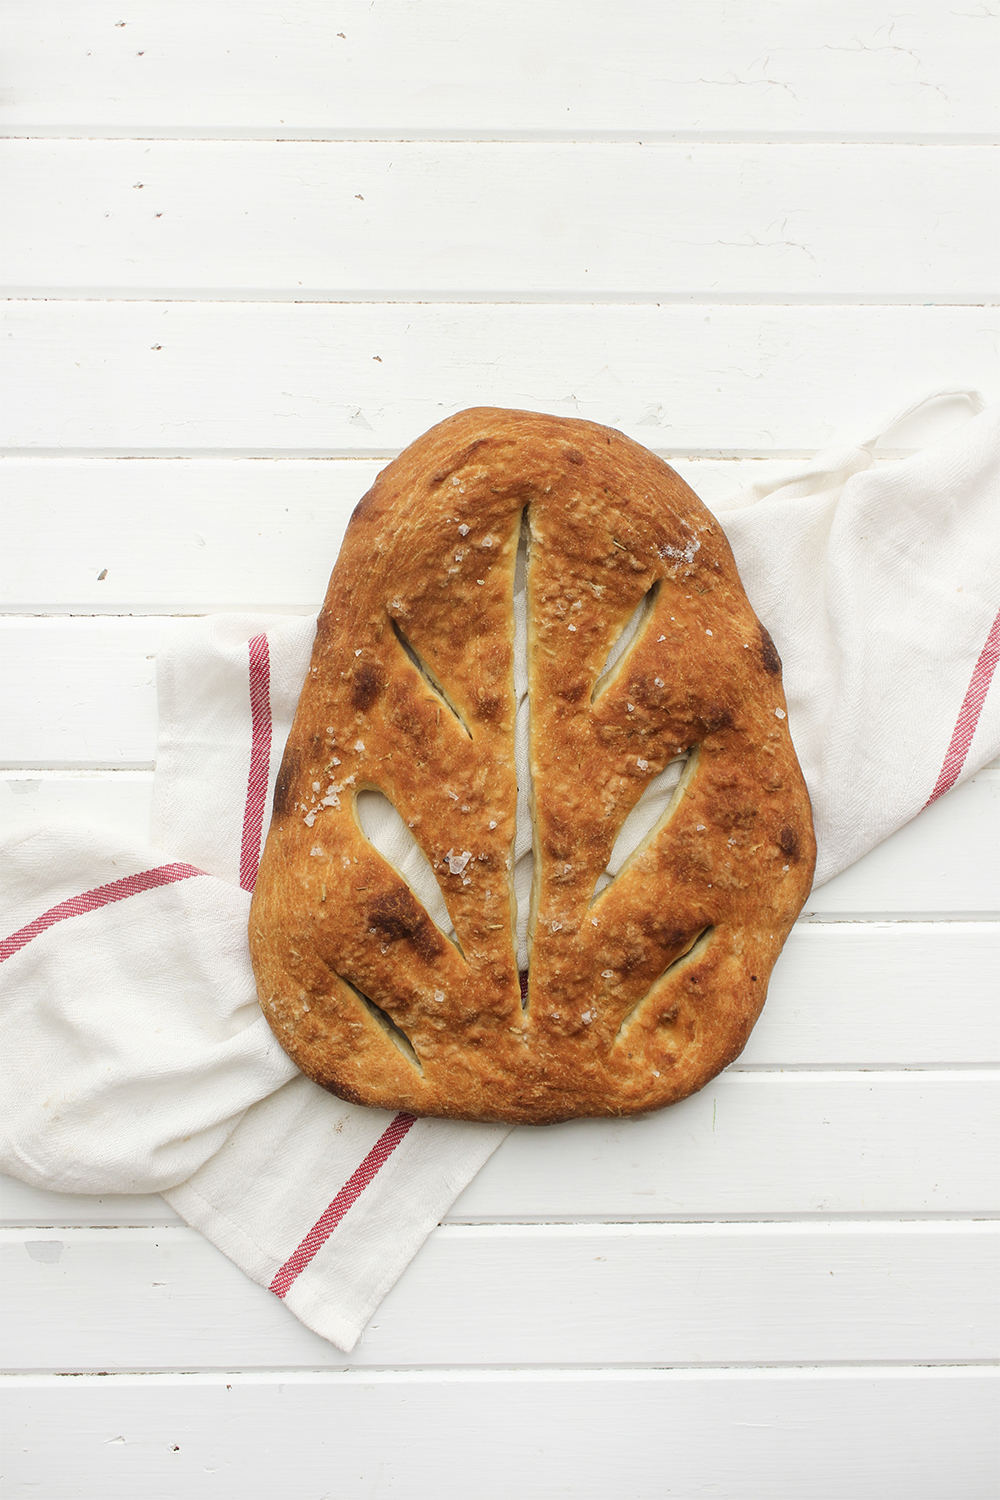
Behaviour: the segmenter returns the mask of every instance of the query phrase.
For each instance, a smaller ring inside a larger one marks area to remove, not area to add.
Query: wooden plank
[[[603,9],[560,0],[512,0],[500,10],[483,2],[456,7],[445,0],[382,7],[351,0],[332,9],[321,0],[298,0],[291,14],[258,0],[208,6],[177,0],[167,7],[137,0],[123,6],[102,0],[7,0],[8,86],[1,118],[10,128],[80,133],[294,133],[400,137],[429,134],[511,137],[530,132],[575,136],[588,132],[743,133],[806,137],[822,132],[862,139],[892,134],[940,136],[995,130],[994,15],[985,5],[945,11],[932,0],[914,0],[902,11],[878,0],[840,0],[836,6],[765,0],[752,7],[709,0],[698,6],[651,7],[640,0],[621,0],[610,27]]]
[[[273,612],[314,610],[322,598],[351,511],[373,482],[384,461],[313,459],[73,459],[33,457],[0,459],[0,521],[5,541],[0,610],[32,614],[207,613],[224,609]],[[718,508],[748,484],[775,479],[790,471],[790,460],[744,459],[675,459],[673,466],[706,503]]]
[[[73,1225],[104,1226],[135,1226],[181,1224],[182,1220],[158,1194],[115,1195],[110,1194],[100,1197],[78,1194],[51,1193],[31,1186],[5,1174],[0,1174],[0,1225],[29,1226],[40,1229]]]
[[[153,771],[90,771],[58,772],[36,770],[18,773],[0,772],[0,837],[38,822],[81,825],[113,830],[124,842],[143,845],[150,843],[153,780]]]
[[[771,980],[766,1006],[736,1067],[814,1066],[820,1067],[946,1066],[950,1063],[1000,1064],[1000,1016],[996,1002],[996,977],[1000,969],[1000,928],[992,923],[937,922],[933,923],[813,922],[800,920],[790,935]]]
[[[10,1500],[41,1494],[87,1500],[217,1500],[220,1495],[284,1494],[292,1474],[297,1494],[355,1500],[398,1493],[412,1500],[464,1500],[472,1490],[480,1500],[542,1500],[565,1494],[580,1500],[639,1500],[712,1496],[720,1500],[941,1500],[942,1495],[984,1500],[995,1494],[997,1373],[979,1369],[842,1368],[773,1371],[707,1370],[353,1372],[132,1376],[8,1376],[6,1387]]]
[[[54,768],[65,764],[82,769],[113,765],[121,769],[152,769],[156,751],[157,714],[154,658],[168,623],[160,619],[96,618],[68,622],[40,619],[27,624],[9,616],[0,620],[0,695],[8,707],[0,732],[0,766]]]
[[[592,1221],[651,1222],[702,1220],[789,1219],[796,1216],[989,1214],[995,1209],[997,1072],[982,1070],[741,1072],[731,1068],[701,1093],[655,1116],[624,1122],[579,1121],[539,1131],[516,1129],[455,1203],[446,1218],[452,1223]],[[6,1223],[39,1225],[177,1223],[170,1209],[154,1198],[95,1198],[43,1193],[10,1179],[3,1181],[3,1212]]]
[[[696,1095],[660,1114],[619,1124],[580,1120],[538,1131],[515,1129],[455,1203],[448,1217],[453,1223],[488,1220],[647,1219],[853,1214],[989,1213],[994,1203],[997,1150],[996,1073],[983,1071],[741,1073],[731,1069]]]
[[[351,512],[385,464],[378,460],[163,460],[43,459],[34,457],[2,459],[2,519],[9,546],[5,551],[0,608],[29,613],[209,613],[220,610],[281,612],[315,610],[321,601]],[[718,462],[713,470],[740,466]]]
[[[83,295],[81,288],[105,289],[101,295],[270,295],[449,300],[616,299],[781,302],[979,302],[997,287],[1000,200],[995,192],[998,148],[986,146],[536,143],[7,141],[0,148],[6,203],[1,244],[5,283],[17,295]]]
[[[345,1355],[306,1327],[193,1229],[66,1229],[57,1238],[29,1239],[23,1230],[0,1230],[6,1358],[12,1368],[56,1370],[384,1367],[424,1365],[667,1365],[989,1360],[1000,1354],[1000,1225],[963,1223],[444,1227],[435,1231],[382,1303],[352,1354]]]
[[[993,1492],[996,1374],[980,1370],[901,1370],[872,1367],[797,1371],[432,1371],[420,1378],[397,1372],[282,1375],[14,1377],[4,1383],[9,1402],[10,1478],[18,1496],[38,1491],[104,1500],[173,1500],[180,1488],[192,1500],[217,1500],[221,1480],[234,1493],[276,1493],[292,1473],[302,1494],[326,1496],[332,1471],[342,1500],[398,1491],[417,1500],[458,1500],[473,1485],[484,1500],[568,1494],[589,1498],[713,1495],[726,1500],[841,1500],[847,1494],[896,1500],[934,1500],[952,1492],[978,1500]]]
[[[994,348],[1000,309],[971,307],[788,307],[592,305],[530,306],[28,301],[11,303],[6,314],[7,391],[0,445],[10,449],[160,455],[260,454],[378,456],[393,453],[449,413],[476,404],[539,409],[615,425],[661,453],[781,457],[866,437],[881,413],[936,388],[977,386],[990,398],[1000,394]]]

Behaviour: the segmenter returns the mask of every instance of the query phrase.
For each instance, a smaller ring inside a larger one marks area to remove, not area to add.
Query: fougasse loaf
[[[436,425],[383,471],[353,513],[321,612],[312,659],[282,764],[250,918],[250,944],[261,1004],[281,1044],[309,1077],[344,1099],[375,1107],[464,1120],[535,1123],[649,1112],[691,1095],[739,1055],[762,1008],[773,964],[811,886],[815,849],[809,801],[790,737],[778,652],[750,607],[720,524],[669,466],[619,432],[583,421],[509,410],[471,409]],[[513,590],[520,537],[526,537],[529,750],[534,858],[526,972],[519,971],[512,872],[516,803]],[[452,925],[446,930],[361,828],[356,797],[371,788],[388,798],[434,872]],[[604,873],[623,822],[656,777],[681,756],[684,768],[667,807],[611,880]],[[639,613],[628,648],[607,668],[615,643]]]

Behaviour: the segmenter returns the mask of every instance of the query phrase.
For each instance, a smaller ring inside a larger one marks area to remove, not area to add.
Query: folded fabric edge
[[[389,1236],[382,1236],[365,1297],[358,1304],[351,1318],[340,1322],[350,1329],[350,1344],[330,1338],[348,1353],[354,1347],[372,1316],[430,1235],[437,1227],[454,1202],[510,1132],[510,1127],[478,1125],[459,1129],[476,1131],[478,1145],[470,1150],[470,1143],[463,1144],[460,1153],[452,1151],[452,1167],[442,1169],[438,1182],[427,1189],[427,1201],[422,1213],[410,1221],[402,1238],[393,1242],[392,1254],[385,1254]],[[315,1331],[327,1338],[330,1265],[317,1266],[314,1274],[301,1276],[284,1299],[298,1318]],[[398,1199],[399,1189],[388,1181],[381,1186],[380,1198],[391,1204]],[[397,1209],[392,1206],[392,1219],[396,1234],[400,1230]],[[456,1167],[455,1156],[462,1156],[462,1166]],[[400,1162],[400,1174],[406,1165]]]
[[[821,879],[815,880],[812,890],[821,888],[895,835],[946,794],[954,790],[986,768],[1000,755],[1000,706],[994,686],[997,667],[1000,663],[1000,614],[998,610],[977,657],[962,699],[957,709],[955,722],[948,744],[940,744],[941,766],[933,785],[926,783],[922,791],[915,791],[910,807],[901,807],[897,816],[880,831],[877,837],[851,856],[821,870]],[[989,700],[991,709],[989,718],[984,714]]]
[[[464,1126],[401,1114],[396,1117],[287,1258],[281,1262],[187,1181],[161,1194],[170,1205],[253,1280],[279,1297],[305,1326],[348,1354],[354,1348],[370,1318],[432,1231],[511,1130],[506,1126]],[[419,1173],[422,1211],[404,1222],[399,1215],[400,1183]],[[336,1233],[340,1225],[353,1234],[347,1274],[339,1274]],[[442,1151],[434,1135],[461,1130],[461,1148]],[[365,1246],[367,1264],[358,1264],[358,1242]],[[409,1135],[409,1149],[396,1150]],[[390,1157],[394,1158],[389,1171],[383,1170]]]

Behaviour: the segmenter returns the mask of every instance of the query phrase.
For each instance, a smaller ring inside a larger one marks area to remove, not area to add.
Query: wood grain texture
[[[607,1500],[608,1495],[708,1497],[718,1500],[826,1500],[934,1500],[958,1492],[967,1500],[992,1500],[996,1465],[996,1372],[977,1369],[866,1368],[763,1370],[478,1371],[460,1370],[146,1376],[8,1377],[7,1388],[11,1494],[21,1500],[47,1486],[52,1494],[100,1493],[102,1500],[177,1500],[217,1500],[223,1483],[235,1494],[275,1494],[293,1470],[299,1492],[310,1497],[361,1500],[398,1490],[415,1500],[474,1491],[485,1500],[543,1500],[562,1491],[584,1500]]]
[[[845,307],[531,306],[23,301],[10,303],[5,315],[6,391],[0,446],[31,451],[182,455],[223,453],[366,456],[391,454],[450,413],[477,404],[547,411],[615,426],[659,453],[778,457],[868,438],[897,408],[938,388],[976,386],[991,400],[1000,393],[995,352],[1000,309],[991,307]]]
[[[402,300],[670,299],[774,301],[972,302],[996,295],[1000,205],[995,192],[997,148],[988,146],[571,144],[62,141],[22,140],[0,146],[7,205],[0,249],[5,283],[22,296],[32,287],[63,296],[88,286],[114,296],[279,294]]]
[[[10,129],[92,135],[111,132],[378,135],[392,139],[431,135],[509,139],[528,132],[578,137],[581,133],[754,134],[769,137],[832,135],[868,139],[889,135],[945,137],[998,129],[993,57],[996,16],[986,5],[944,10],[929,0],[914,0],[903,12],[879,0],[841,0],[806,6],[787,0],[658,7],[622,0],[611,24],[604,7],[558,0],[456,8],[446,0],[402,0],[389,6],[349,0],[332,9],[318,0],[299,0],[290,13],[259,0],[206,7],[193,0],[176,0],[168,7],[136,0],[122,7],[105,0],[14,0],[7,6],[11,85],[2,118]]]
[[[381,1367],[424,1365],[666,1365],[989,1360],[1000,1353],[997,1265],[1000,1224],[821,1224],[804,1225],[445,1227],[434,1232],[373,1317],[360,1344],[347,1356],[306,1328],[262,1287],[247,1289],[242,1272],[193,1229],[66,1229],[54,1240],[7,1229],[0,1236],[6,1353],[12,1368],[80,1370]]]

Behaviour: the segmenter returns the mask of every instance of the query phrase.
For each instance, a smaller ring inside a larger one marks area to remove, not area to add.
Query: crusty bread
[[[790,740],[777,651],[750,608],[721,528],[672,469],[618,432],[591,424],[514,411],[476,408],[437,425],[384,470],[353,514],[320,616],[314,652],[281,769],[249,924],[260,1002],[279,1040],[305,1073],[345,1100],[459,1119],[537,1123],[651,1111],[695,1092],[739,1054],[761,1009],[771,968],[810,888],[815,850],[808,797]],[[526,1000],[518,977],[511,872],[516,807],[512,594],[522,514],[529,528],[528,633],[535,866]],[[384,793],[407,824],[438,877],[456,937],[443,933],[401,875],[368,841],[357,818],[356,793],[368,787]],[[681,754],[689,757],[670,806],[615,879],[594,894],[624,819],[653,778]],[[644,599],[647,613],[619,662],[604,673],[613,644]]]

